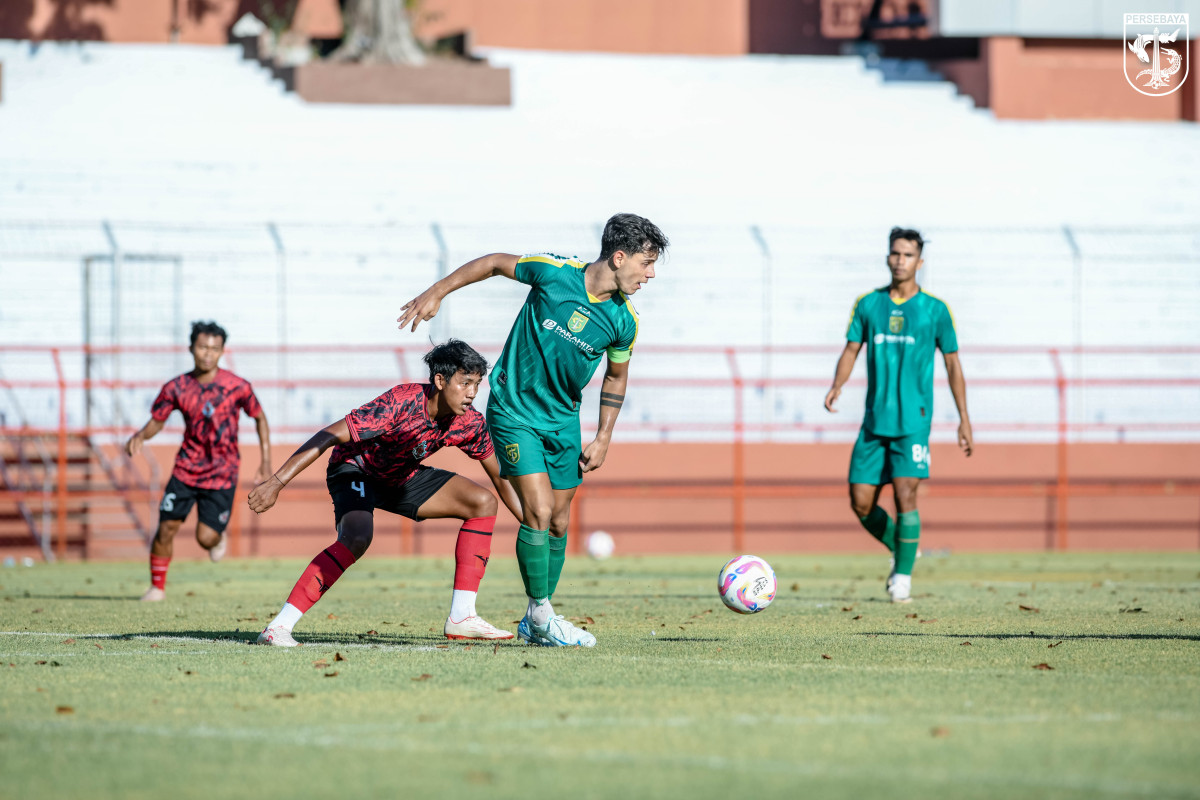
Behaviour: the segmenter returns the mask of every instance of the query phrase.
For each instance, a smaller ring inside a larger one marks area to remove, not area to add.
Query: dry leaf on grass
[[[945,738],[949,736],[950,732],[948,728],[943,726],[938,726],[931,729],[931,736],[935,738]]]
[[[1019,609],[1030,612],[1035,613],[1040,613],[1040,609],[1031,606],[1023,605],[1019,605]]]
[[[919,620],[920,625],[921,624],[934,623],[938,621],[938,619],[936,618],[933,618],[929,619]]]
[[[863,618],[862,614],[852,617],[852,620],[859,620]]]
[[[906,614],[906,618],[911,619],[916,619],[918,618],[918,614],[914,613]]]
[[[425,681],[432,678],[434,676],[428,673],[424,673],[419,676],[411,678],[412,681]]]
[[[522,668],[537,669],[536,665],[530,664],[529,662],[525,662],[524,664],[523,662]]]
[[[288,692],[283,693],[278,693],[274,695],[274,699],[285,699],[294,698],[296,694]]]
[[[1047,646],[1049,648],[1053,648],[1058,646],[1062,644],[1064,642],[1061,640]]]
[[[822,659],[827,660],[832,660],[832,657],[826,654],[822,654]]]
[[[313,668],[325,668],[329,666],[328,661],[321,659],[313,662]]]
[[[327,614],[327,619],[333,620],[338,619],[338,616],[332,613]]]
[[[73,707],[67,706],[56,706],[56,713],[61,714],[73,714],[74,712]]]
[[[1053,670],[1054,668],[1047,664],[1048,663],[1043,662],[1033,666],[1034,669],[1043,670]]]
[[[518,693],[524,690],[521,688],[523,687],[516,686],[512,687],[502,688],[498,690],[499,692],[512,693]]]
[[[969,641],[963,641],[960,646],[972,646],[972,643]]]
[[[61,643],[66,644],[73,644],[77,641],[76,640],[72,638],[68,638]]]
[[[334,661],[336,662],[343,661],[348,660],[339,653],[341,652],[335,652]]]
[[[328,678],[337,677],[340,672],[336,671],[330,672],[325,672],[323,677]]]

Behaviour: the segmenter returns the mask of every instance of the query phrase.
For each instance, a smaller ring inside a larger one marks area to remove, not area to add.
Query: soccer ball
[[[765,560],[753,555],[742,555],[727,562],[719,573],[718,590],[722,601],[729,609],[742,614],[752,614],[763,610],[774,600],[777,587],[776,578],[773,570]]]
[[[590,534],[587,539],[586,545],[588,554],[595,560],[604,560],[608,558],[612,555],[614,548],[614,541],[610,534],[602,530],[598,530]]]

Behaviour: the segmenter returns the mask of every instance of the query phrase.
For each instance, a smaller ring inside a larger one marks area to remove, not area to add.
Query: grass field
[[[450,559],[364,559],[297,626],[297,650],[247,646],[281,603],[304,564],[297,560],[174,564],[162,605],[135,603],[147,580],[145,564],[72,564],[0,570],[0,797],[512,797],[956,797],[1200,797],[1200,554],[926,556],[919,563],[911,606],[885,603],[883,557],[771,557],[781,581],[775,604],[755,617],[726,612],[713,589],[721,557],[571,559],[558,595],[560,612],[592,617],[599,644],[591,650],[445,642],[441,635],[452,571]],[[512,630],[525,605],[513,559],[495,558],[480,599],[480,613]]]

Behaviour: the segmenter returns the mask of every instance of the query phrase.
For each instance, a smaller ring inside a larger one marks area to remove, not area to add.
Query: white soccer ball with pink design
[[[741,614],[752,614],[762,611],[772,602],[776,594],[777,586],[775,573],[766,561],[754,555],[743,555],[730,560],[719,572],[718,589],[722,601],[730,609]]]

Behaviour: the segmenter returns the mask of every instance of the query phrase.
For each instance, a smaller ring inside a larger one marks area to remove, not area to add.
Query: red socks
[[[496,517],[467,519],[459,530],[455,551],[456,565],[453,589],[478,592],[491,552],[492,538]]]
[[[150,568],[152,587],[165,591],[165,584],[167,573],[171,559],[168,557],[161,557],[150,555]]]
[[[315,557],[306,569],[288,597],[287,602],[303,612],[307,612],[356,560],[350,550],[340,542],[335,542]]]

